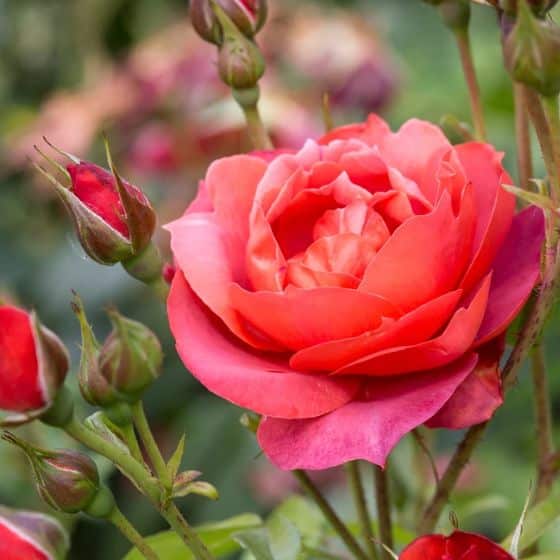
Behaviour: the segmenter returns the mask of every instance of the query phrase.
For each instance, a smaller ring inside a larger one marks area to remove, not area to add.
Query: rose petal
[[[275,358],[269,355],[252,352],[230,336],[209,314],[200,303],[186,282],[182,273],[176,273],[168,300],[168,312],[171,330],[175,338],[178,352],[186,366],[200,382],[217,395],[236,404],[261,414],[286,418],[305,418],[320,415],[341,406],[353,398],[360,385],[359,379],[338,380],[300,373],[291,369],[281,357]]]
[[[442,560],[446,551],[446,544],[447,538],[443,535],[425,535],[416,539],[403,550],[399,556],[399,560]]]
[[[493,338],[504,331],[521,309],[528,298],[540,275],[540,260],[541,250],[544,238],[544,219],[543,212],[534,206],[525,209],[514,217],[510,231],[499,251],[492,266],[493,274],[486,313],[476,340],[477,344],[481,344]]]
[[[456,290],[432,300],[394,321],[390,320],[386,321],[375,331],[369,331],[352,338],[338,340],[316,345],[299,351],[293,355],[289,364],[296,369],[304,371],[335,371],[369,354],[391,347],[415,344],[422,342],[430,338],[446,324],[455,309],[462,295],[462,290]]]
[[[34,542],[29,535],[25,533],[11,524],[9,525],[5,522],[0,522],[0,557],[4,560],[52,560],[43,547]]]
[[[352,336],[377,327],[383,316],[398,316],[398,310],[389,302],[378,296],[344,288],[324,287],[308,290],[289,287],[285,292],[250,292],[233,283],[230,288],[230,296],[233,307],[252,325],[286,348],[296,350],[330,340]]]
[[[46,403],[41,385],[34,335],[30,315],[24,311],[12,306],[0,306],[0,409],[18,412],[40,408]]]
[[[433,212],[411,218],[400,226],[372,260],[366,270],[359,289],[380,295],[406,311],[410,310],[444,293],[455,289],[466,267],[471,250],[472,234],[474,219],[470,190],[466,190],[460,213],[456,218],[453,212],[449,195],[444,193]]]
[[[293,420],[266,418],[260,424],[257,436],[262,449],[274,464],[283,470],[300,469],[323,469],[336,466],[352,460],[362,459],[383,466],[390,451],[405,434],[424,422],[440,409],[476,365],[476,355],[470,354],[453,363],[434,371],[388,379],[382,378],[369,381],[367,387],[367,400],[355,400],[325,415],[313,419]]]
[[[451,558],[461,560],[461,555],[473,548],[479,554],[473,556],[465,557],[465,560],[514,560],[511,555],[496,544],[485,537],[481,535],[459,531],[454,531],[447,539],[447,551]]]
[[[357,139],[361,140],[371,146],[378,145],[383,141],[383,139],[391,133],[389,126],[378,116],[374,114],[370,114],[365,123],[359,123],[342,126],[334,129],[325,134],[319,141],[320,144],[327,144],[334,140]]]
[[[488,420],[492,417],[497,408],[503,403],[501,376],[499,368],[499,361],[504,348],[504,341],[502,337],[489,343],[479,350],[479,362],[473,371],[457,389],[451,398],[436,415],[426,422],[427,427],[436,428],[463,429]]]
[[[184,215],[197,212],[212,212],[213,210],[212,202],[209,195],[208,190],[204,181],[200,181],[197,193],[195,197],[191,202],[188,207]]]
[[[474,142],[456,146],[455,149],[468,178],[473,187],[475,210],[477,221],[474,237],[472,262],[464,277],[461,287],[468,291],[487,273],[500,247],[504,241],[510,229],[515,209],[515,196],[501,188],[502,183],[512,184],[512,180],[503,169],[501,162],[503,154],[498,152],[490,145]]]
[[[453,361],[469,350],[480,327],[486,308],[491,278],[490,273],[484,280],[476,294],[470,303],[456,312],[443,332],[435,338],[418,344],[398,347],[384,350],[363,358],[345,366],[334,373],[340,374],[387,375],[397,375],[415,371],[431,369],[442,366]]]

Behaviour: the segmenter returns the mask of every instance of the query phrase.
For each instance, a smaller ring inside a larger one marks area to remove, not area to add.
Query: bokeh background
[[[86,259],[57,200],[43,179],[32,172],[27,157],[35,157],[32,147],[44,135],[68,151],[104,164],[99,134],[107,131],[123,175],[143,188],[158,207],[161,224],[183,211],[211,158],[247,149],[240,113],[215,75],[215,51],[196,37],[189,26],[186,0],[1,0],[0,9],[0,296],[36,308],[44,323],[59,333],[72,351],[74,372],[79,358],[78,327],[69,307],[71,288],[80,293],[100,339],[110,329],[102,308],[115,303],[124,313],[151,326],[161,338],[166,352],[165,373],[147,395],[146,405],[160,441],[168,454],[182,433],[188,434],[184,468],[199,470],[218,487],[221,496],[217,503],[189,496],[182,506],[189,520],[195,523],[249,511],[264,513],[295,489],[289,474],[279,472],[261,456],[252,435],[239,425],[240,410],[207,393],[185,370],[175,354],[163,308],[150,292],[128,277],[119,267],[103,267]],[[362,119],[370,111],[380,111],[395,128],[412,116],[439,122],[446,114],[469,120],[468,100],[454,42],[434,9],[418,0],[311,1],[271,0],[271,18],[259,37],[269,65],[263,88],[263,113],[277,144],[293,147],[322,131],[321,96],[328,91],[336,124]],[[504,538],[517,521],[532,478],[535,444],[530,383],[526,371],[499,412],[469,468],[452,505],[464,529],[479,530],[496,539]],[[502,63],[498,29],[493,11],[473,4],[472,39],[491,141],[505,152],[506,166],[516,175],[511,85]],[[410,440],[404,440],[393,455],[393,491],[399,505],[397,519],[404,528],[410,523],[418,500],[430,490],[430,469]],[[86,519],[63,519],[74,526],[73,558],[82,560],[119,558],[128,548],[117,532]],[[29,483],[29,470],[22,456],[0,445],[0,502],[12,506],[42,507]],[[164,528],[158,517],[110,465],[98,461],[129,518],[148,534]],[[547,354],[557,423],[560,403],[559,317],[553,317],[547,331]],[[341,472],[323,473],[318,479],[341,510],[352,511]],[[37,424],[23,428],[26,435],[47,447],[72,445],[67,439]],[[441,432],[430,435],[442,470],[459,433]],[[560,547],[560,526],[547,533],[545,547]],[[167,235],[160,230],[157,241],[167,255]],[[75,376],[70,374],[69,384],[76,390]]]

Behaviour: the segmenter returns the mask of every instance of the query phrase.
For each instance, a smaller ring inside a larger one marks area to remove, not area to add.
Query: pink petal
[[[200,181],[198,190],[196,195],[189,205],[185,213],[188,214],[198,212],[212,212],[213,210],[212,202],[210,199],[206,185],[204,181]]]
[[[410,218],[398,228],[373,259],[366,270],[359,289],[380,295],[406,311],[410,310],[444,293],[455,289],[466,267],[471,250],[473,219],[472,199],[469,194],[471,190],[466,190],[459,216],[455,217],[448,194],[444,194],[435,209],[430,213]]]
[[[361,459],[383,466],[391,450],[404,435],[427,420],[439,410],[473,369],[477,360],[476,355],[470,354],[451,364],[437,370],[395,378],[381,378],[369,381],[367,387],[367,396],[362,400],[355,400],[325,415],[313,419],[293,420],[266,418],[260,424],[257,436],[262,449],[274,464],[283,470],[302,469],[323,469],[336,466],[352,460]]]
[[[503,397],[499,361],[504,348],[504,341],[501,336],[500,339],[489,343],[478,351],[479,359],[476,367],[458,388],[454,394],[438,413],[426,422],[427,427],[436,428],[463,429],[489,420],[497,409],[503,402]]]
[[[460,308],[451,319],[444,331],[438,336],[428,341],[413,345],[403,346],[381,351],[362,358],[350,364],[346,365],[335,373],[372,375],[398,375],[410,372],[436,368],[452,362],[469,350],[480,327],[486,308],[491,277],[490,273],[484,280],[471,302],[465,307]]]
[[[348,289],[332,287],[322,287],[308,290],[289,287],[285,292],[249,292],[233,283],[230,288],[230,294],[232,305],[249,323],[286,348],[296,350],[330,340],[352,336],[377,327],[380,323],[382,316],[398,316],[398,310],[389,302],[378,296]]]
[[[513,320],[527,300],[540,275],[540,262],[541,250],[544,239],[544,219],[543,212],[534,206],[525,209],[514,217],[511,229],[496,257],[492,266],[493,274],[486,314],[476,339],[477,344],[482,344],[503,332]]]
[[[515,209],[515,197],[500,187],[502,183],[511,184],[512,180],[503,169],[501,162],[503,154],[495,151],[493,147],[487,144],[472,142],[456,146],[455,149],[469,180],[473,186],[474,199],[477,222],[474,235],[473,254],[471,265],[466,273],[461,285],[467,292],[487,273],[499,249],[509,232]]]
[[[321,376],[304,374],[290,369],[282,357],[253,352],[229,335],[201,304],[187,284],[182,273],[177,273],[174,278],[168,302],[168,312],[171,329],[176,341],[177,350],[185,365],[202,384],[220,397],[261,414],[286,418],[306,418],[323,414],[341,406],[353,398],[360,385],[360,380],[354,378],[347,381],[336,380]]]
[[[339,127],[330,131],[319,140],[319,144],[327,144],[334,140],[359,139],[371,146],[377,145],[381,143],[385,137],[391,133],[390,129],[383,119],[372,113],[365,123],[357,123]]]
[[[368,331],[355,337],[327,342],[303,349],[294,354],[290,361],[290,365],[296,369],[306,371],[335,371],[363,357],[388,348],[416,344],[427,340],[439,331],[448,321],[456,307],[462,294],[462,290],[456,290],[428,302],[396,320],[384,320],[381,326],[375,331]]]

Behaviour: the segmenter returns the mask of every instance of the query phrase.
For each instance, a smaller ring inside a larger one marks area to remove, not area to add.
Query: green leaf
[[[557,491],[549,497],[532,508],[528,513],[523,525],[523,532],[520,538],[519,546],[519,550],[522,551],[539,539],[542,535],[556,520],[560,518],[560,497]],[[509,549],[513,539],[513,535],[509,535],[502,543],[503,548]]]
[[[186,435],[183,434],[175,450],[167,464],[167,468],[169,473],[172,480],[175,479],[181,464],[182,459],[184,454]]]
[[[302,496],[298,495],[293,495],[288,498],[279,505],[274,511],[272,515],[280,515],[287,519],[296,527],[300,534],[303,542],[306,546],[313,547],[318,545],[327,529],[327,525],[323,516],[315,504]]]
[[[238,551],[241,546],[233,539],[233,535],[239,532],[262,527],[262,521],[260,517],[254,514],[246,513],[219,522],[203,524],[195,528],[197,533],[213,555],[218,558],[229,555]],[[148,537],[145,539],[161,558],[167,560],[194,560],[194,556],[186,548],[180,537],[174,531],[164,531]],[[122,560],[145,560],[141,553],[134,548]]]
[[[463,520],[469,517],[475,517],[481,514],[493,511],[500,511],[507,510],[510,506],[509,500],[504,496],[496,494],[486,496],[472,500],[471,500],[457,508],[458,517]]]
[[[269,539],[269,532],[264,528],[258,528],[236,533],[233,536],[234,540],[238,542],[242,547],[251,553],[255,560],[275,560],[272,554]]]
[[[302,548],[301,536],[296,526],[290,520],[280,513],[275,512],[270,517],[265,524],[268,531],[270,542],[270,546],[274,560],[297,560]]]
[[[178,486],[174,485],[172,497],[183,497],[193,493],[216,501],[219,497],[217,489],[210,483],[202,481],[196,481]]]

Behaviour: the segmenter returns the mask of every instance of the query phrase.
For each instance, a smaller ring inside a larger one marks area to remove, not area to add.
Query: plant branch
[[[247,126],[247,130],[254,149],[259,150],[266,150],[273,149],[273,145],[261,117],[258,107],[258,102],[260,95],[260,91],[258,85],[253,88],[245,90],[232,89],[233,96],[243,111]]]
[[[515,129],[516,141],[517,165],[519,180],[519,184],[522,189],[528,189],[529,181],[533,174],[530,130],[529,127],[529,117],[527,109],[527,99],[525,86],[514,81],[513,87],[515,110]]]
[[[123,514],[118,507],[115,507],[108,519],[127,539],[147,560],[160,560],[159,556],[154,551]]]
[[[470,103],[473,122],[476,139],[483,141],[486,139],[486,131],[482,107],[480,90],[477,79],[472,54],[472,50],[468,30],[455,30],[454,33],[469,94]]]
[[[143,456],[136,435],[133,424],[129,423],[121,427],[122,432],[126,444],[130,450],[132,455],[138,462],[143,463]]]
[[[362,535],[365,541],[370,557],[374,560],[378,559],[371,519],[368,509],[364,489],[360,472],[360,465],[358,461],[352,461],[346,464],[346,469],[359,521],[360,521]]]
[[[390,549],[393,549],[393,541],[390,498],[389,486],[386,468],[384,469],[374,464],[374,485],[378,516],[379,536],[381,543]],[[382,557],[388,560],[391,560],[391,556],[386,550],[382,550]]]
[[[346,526],[341,520],[332,507],[327,501],[306,473],[302,470],[293,470],[293,474],[298,481],[302,488],[315,502],[322,512],[324,516],[352,554],[360,560],[368,560],[368,557],[357,541]]]

